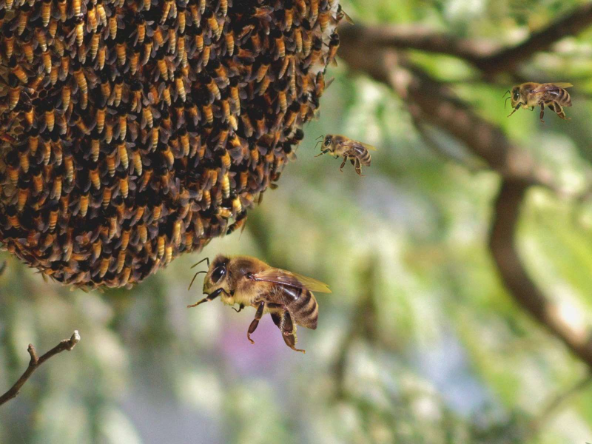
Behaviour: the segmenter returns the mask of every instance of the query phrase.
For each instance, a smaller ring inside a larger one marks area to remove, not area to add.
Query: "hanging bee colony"
[[[303,138],[302,126],[313,117],[324,89],[324,72],[340,44],[335,28],[343,13],[335,0],[0,0],[0,241],[5,249],[57,281],[87,288],[125,286],[142,280],[183,252],[200,251],[212,238],[224,235],[243,223],[247,212],[269,185],[277,181],[292,151]]]

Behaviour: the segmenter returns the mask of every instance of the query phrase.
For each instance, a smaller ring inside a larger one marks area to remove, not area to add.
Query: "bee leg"
[[[549,106],[551,109],[551,105],[553,106],[553,109],[561,119],[566,120],[570,120],[570,118],[567,118],[564,112],[562,107],[556,102],[554,102]]]
[[[270,312],[271,317],[275,325],[281,330],[281,322],[282,318],[280,314],[277,310],[281,310],[281,311],[285,310],[284,305],[280,304],[272,303],[267,303],[267,307]]]
[[[543,124],[544,122],[543,118],[544,114],[544,102],[540,102],[541,109],[540,114],[540,120]]]
[[[279,314],[275,313],[271,313],[271,317],[274,323],[277,327],[281,329],[281,317]]]
[[[355,167],[356,173],[360,176],[364,176],[361,173],[362,167],[361,169],[361,164],[360,160],[356,158]]]
[[[313,157],[318,157],[329,152],[328,148],[327,150],[323,150],[317,155]]]
[[[507,117],[510,117],[512,115],[521,107],[522,103],[518,103],[520,104],[517,104],[513,110]]]
[[[248,330],[247,337],[249,341],[253,344],[255,343],[251,338],[250,336],[256,329],[261,318],[262,317],[265,306],[265,302],[261,301],[259,305],[255,314],[255,318],[254,319],[251,323]]]
[[[282,316],[280,327],[285,342],[287,346],[296,351],[300,352],[305,353],[306,350],[294,348],[297,342],[296,329],[291,317],[290,313],[286,310]]]
[[[219,288],[219,289],[213,292],[206,297],[194,304],[186,306],[189,308],[195,307],[201,304],[202,303],[211,301],[218,297],[223,292],[227,293],[226,292],[223,288]]]
[[[240,304],[239,307],[239,309],[237,309],[233,307],[232,306],[233,310],[234,310],[238,313],[239,313],[243,310],[245,306],[242,304]]]
[[[347,157],[344,157],[344,159],[341,165],[340,166],[340,171],[343,172],[343,169],[348,159]]]

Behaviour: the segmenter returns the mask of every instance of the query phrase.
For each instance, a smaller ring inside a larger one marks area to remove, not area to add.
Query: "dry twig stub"
[[[75,330],[70,339],[63,340],[56,346],[40,357],[39,358],[33,345],[29,344],[27,350],[30,356],[30,361],[28,366],[24,373],[18,380],[7,392],[0,396],[0,405],[1,405],[16,397],[22,387],[27,381],[36,369],[46,361],[55,355],[65,350],[70,351],[77,345],[81,338],[77,330]]]

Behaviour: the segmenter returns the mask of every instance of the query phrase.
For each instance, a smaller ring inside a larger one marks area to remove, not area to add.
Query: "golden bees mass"
[[[324,73],[340,42],[335,27],[344,14],[336,0],[0,0],[0,241],[4,248],[47,276],[64,283],[87,288],[127,286],[141,281],[182,253],[201,250],[211,239],[235,230],[270,184],[274,184],[303,136],[302,126],[313,117],[324,89]]]

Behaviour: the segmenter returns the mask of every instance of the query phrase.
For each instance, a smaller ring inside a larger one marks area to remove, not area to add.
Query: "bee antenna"
[[[504,104],[504,107],[505,109],[507,105],[507,101],[512,97],[506,97]]]
[[[502,97],[502,98],[505,97],[506,94],[510,94],[510,90],[507,90]]]
[[[192,266],[191,265],[191,269],[204,262],[205,261],[206,261],[208,268],[210,264],[209,259],[208,257],[207,257],[203,259]]]
[[[190,283],[189,287],[188,288],[189,291],[192,286],[197,276],[202,273],[207,273],[207,271],[198,271],[194,276]]]
[[[322,135],[318,136],[315,140],[317,140],[321,139],[321,141],[324,137],[324,135]]]

